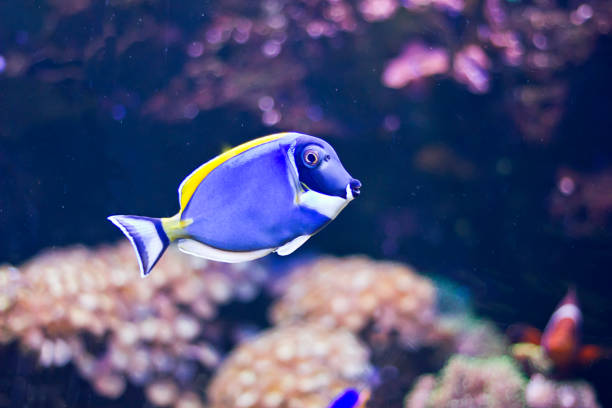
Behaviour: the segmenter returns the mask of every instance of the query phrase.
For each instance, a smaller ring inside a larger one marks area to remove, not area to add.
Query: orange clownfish
[[[590,364],[604,356],[604,352],[601,347],[593,345],[582,345],[581,337],[582,314],[579,307],[577,297],[574,289],[571,287],[550,318],[542,334],[536,329],[532,327],[517,325],[511,328],[510,336],[524,343],[539,344],[543,352],[552,363],[558,372],[567,372],[573,367]]]
[[[541,340],[541,345],[548,356],[553,362],[557,368],[564,370],[573,365],[577,360],[581,346],[581,336],[582,314],[579,308],[574,288],[570,288],[565,296],[551,317],[543,333]]]

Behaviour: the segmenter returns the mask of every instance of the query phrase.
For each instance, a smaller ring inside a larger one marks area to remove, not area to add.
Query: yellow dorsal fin
[[[284,137],[288,133],[280,133],[258,138],[244,143],[226,151],[202,165],[185,178],[179,187],[179,197],[180,209],[179,214],[181,214],[187,205],[199,185],[210,172],[223,163],[232,158],[252,148],[268,142],[274,141]]]

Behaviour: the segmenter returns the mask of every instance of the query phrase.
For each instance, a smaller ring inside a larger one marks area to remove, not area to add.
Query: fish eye
[[[311,167],[311,168],[316,166],[319,162],[319,154],[316,150],[312,149],[306,149],[303,154],[303,160],[306,166]]]

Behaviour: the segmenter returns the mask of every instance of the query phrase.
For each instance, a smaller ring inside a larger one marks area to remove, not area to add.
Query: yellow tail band
[[[172,217],[166,218],[161,219],[163,229],[167,236],[170,241],[175,241],[176,239],[183,238],[187,236],[184,230],[186,227],[193,223],[193,219],[180,219],[180,213]]]

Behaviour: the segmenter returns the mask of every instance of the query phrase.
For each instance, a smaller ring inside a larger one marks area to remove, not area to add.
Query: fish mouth
[[[350,201],[359,196],[360,194],[361,183],[357,180],[353,179],[346,187],[346,198],[349,202]]]
[[[355,198],[359,196],[360,194],[360,189],[362,185],[360,181],[356,179],[352,179],[349,184],[347,188],[348,189],[350,189],[351,193],[351,195]]]

